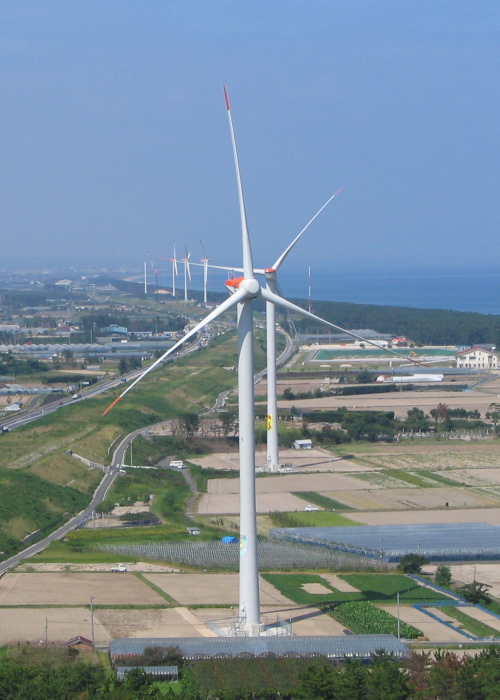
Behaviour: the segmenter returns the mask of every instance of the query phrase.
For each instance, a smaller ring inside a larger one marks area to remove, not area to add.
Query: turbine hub
[[[257,296],[260,290],[260,286],[258,281],[254,278],[247,278],[242,280],[240,286],[249,296],[253,297]]]

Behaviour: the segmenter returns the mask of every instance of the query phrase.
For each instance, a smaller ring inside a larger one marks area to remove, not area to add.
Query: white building
[[[500,354],[495,351],[489,351],[479,347],[472,347],[472,348],[459,352],[455,355],[457,364],[457,368],[487,369],[490,370],[500,368]]]
[[[312,449],[312,440],[310,439],[298,439],[300,440],[295,440],[292,446],[295,449]]]

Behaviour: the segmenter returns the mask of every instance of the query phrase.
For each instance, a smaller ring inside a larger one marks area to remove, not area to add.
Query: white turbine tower
[[[184,300],[187,301],[188,299],[188,277],[191,282],[190,261],[189,261],[191,253],[188,253],[187,247],[186,245],[185,252],[185,256],[182,260],[184,267]]]
[[[208,267],[209,260],[206,253],[203,243],[200,238],[200,242],[202,249],[204,257],[200,260],[203,265],[203,300],[206,305],[207,301],[208,276]]]
[[[175,299],[176,293],[176,278],[178,275],[178,268],[176,254],[176,246],[174,240],[173,252],[173,256],[170,260],[172,263],[172,295]]]
[[[236,174],[241,223],[243,258],[243,276],[229,281],[225,284],[232,294],[151,365],[116,398],[106,410],[103,416],[140,381],[180,347],[185,342],[196,334],[209,323],[231,308],[237,306],[238,318],[238,368],[239,424],[240,498],[240,552],[239,607],[240,629],[250,636],[259,635],[262,631],[259,596],[259,579],[257,553],[254,424],[254,404],[253,317],[253,304],[255,299],[262,298],[266,301],[307,317],[327,326],[359,338],[357,335],[304,310],[267,288],[263,288],[255,277],[235,138],[228,96],[224,87],[224,93],[229,123]]]

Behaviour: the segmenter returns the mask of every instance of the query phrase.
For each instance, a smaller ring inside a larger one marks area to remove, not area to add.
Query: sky
[[[316,211],[341,184],[345,188],[312,225],[287,261],[289,273],[304,268],[306,261],[333,274],[356,271],[414,273],[445,270],[475,272],[498,271],[499,247],[500,4],[487,0],[377,0],[288,0],[284,2],[230,0],[84,0],[4,0],[0,6],[0,267],[61,263],[114,269],[125,265],[140,268],[150,250],[157,268],[168,272],[174,239],[179,253],[188,245],[193,261],[202,257],[200,238],[213,264],[239,265],[241,258],[240,223],[233,161],[222,86],[227,85],[236,133],[255,264],[268,267]]]

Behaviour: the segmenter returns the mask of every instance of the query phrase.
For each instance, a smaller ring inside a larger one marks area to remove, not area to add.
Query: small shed
[[[81,652],[92,652],[93,648],[92,641],[80,635],[78,635],[68,640],[65,644],[66,647],[71,648],[77,649]]]
[[[292,446],[295,449],[312,449],[312,440],[310,439],[298,439],[300,440],[295,440]]]
[[[191,527],[188,527],[186,528],[190,536],[197,536],[201,534],[201,531],[199,527],[193,527],[195,526]]]

